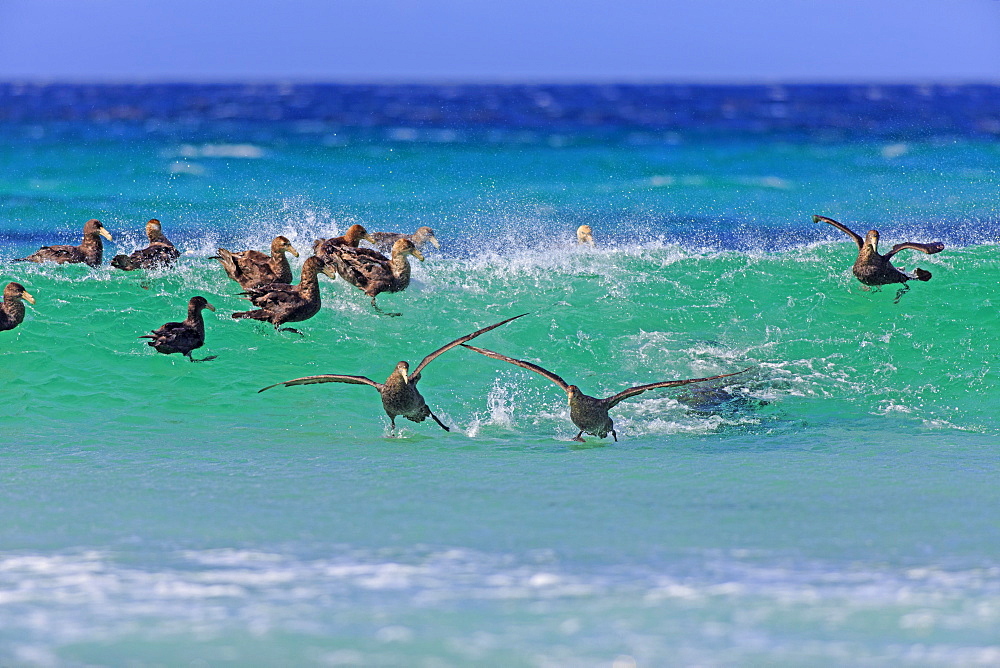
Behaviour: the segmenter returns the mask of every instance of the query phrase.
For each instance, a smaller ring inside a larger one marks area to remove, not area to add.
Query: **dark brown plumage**
[[[252,290],[271,283],[290,283],[292,279],[292,271],[285,253],[290,253],[296,257],[300,255],[285,236],[277,236],[271,241],[270,256],[256,250],[248,250],[235,253],[223,248],[217,248],[217,255],[212,257],[218,260],[230,278],[238,283],[246,290]]]
[[[372,251],[344,246],[332,247],[324,259],[327,265],[334,267],[337,273],[346,281],[357,287],[370,297],[372,306],[381,312],[376,303],[376,296],[383,292],[399,292],[409,286],[411,269],[406,256],[411,255],[423,262],[424,258],[411,241],[403,239],[394,242],[391,259]],[[390,313],[389,315],[401,315],[398,313]]]
[[[858,247],[859,253],[853,267],[853,273],[860,282],[868,286],[878,286],[897,283],[905,283],[910,280],[928,281],[931,277],[931,272],[917,268],[912,275],[905,273],[891,264],[891,258],[898,252],[905,249],[915,250],[928,254],[938,253],[944,249],[944,244],[940,242],[927,243],[906,242],[894,245],[887,254],[883,255],[878,253],[879,232],[871,229],[864,239],[841,223],[823,216],[813,215],[814,222],[824,222],[832,225],[852,238]]]
[[[277,329],[286,322],[299,322],[310,318],[320,310],[321,302],[318,280],[318,273],[322,270],[323,262],[320,258],[314,256],[307,259],[303,266],[299,285],[276,283],[264,285],[244,293],[259,310],[233,313],[233,319],[253,319],[272,323]],[[298,331],[287,327],[287,331]]]
[[[412,234],[384,232],[375,232],[371,233],[371,242],[380,251],[386,252],[391,250],[396,241],[403,239],[410,240],[417,249],[421,249],[425,244],[429,242],[436,248],[440,248],[440,244],[434,235],[432,228],[423,225]]]
[[[379,383],[363,376],[328,374],[304,377],[282,382],[262,388],[259,392],[281,385],[286,386],[334,382],[370,385],[378,391],[382,400],[383,408],[390,419],[393,434],[395,434],[395,417],[401,415],[412,422],[421,422],[430,416],[444,431],[451,431],[433,413],[416,387],[424,368],[432,361],[440,355],[454,347],[479,336],[484,333],[501,326],[526,314],[522,314],[507,319],[454,340],[431,353],[422,360],[413,373],[409,375],[409,364],[405,361],[400,361],[384,383]]]
[[[108,240],[112,240],[112,236],[97,219],[91,219],[85,223],[83,231],[83,238],[80,245],[76,246],[64,245],[45,246],[27,257],[15,259],[14,261],[26,261],[40,263],[46,262],[65,263],[84,263],[93,268],[101,264],[103,251],[102,236]]]
[[[354,224],[347,229],[344,235],[336,237],[324,239],[318,239],[314,241],[313,249],[316,256],[323,257],[333,249],[340,246],[345,246],[357,248],[361,240],[374,241],[363,226],[359,224]]]
[[[181,353],[191,361],[206,361],[216,358],[212,356],[199,360],[194,360],[191,356],[192,350],[202,347],[205,340],[205,327],[202,315],[202,309],[216,310],[204,297],[196,296],[189,300],[187,318],[181,322],[169,322],[157,329],[152,331],[152,335],[145,335],[138,337],[152,339],[146,344],[152,347],[158,352],[166,354]]]
[[[0,331],[6,331],[11,330],[20,325],[24,318],[25,310],[22,299],[32,304],[36,303],[33,296],[28,293],[22,284],[10,281],[3,290],[3,301],[0,305]]]
[[[146,225],[145,230],[150,244],[145,248],[136,250],[129,255],[117,255],[111,259],[111,266],[127,271],[139,269],[152,269],[169,267],[181,254],[163,233],[160,221],[156,219],[150,219]]]
[[[625,399],[653,389],[682,386],[688,384],[724,378],[746,372],[745,370],[733,373],[701,378],[658,382],[633,387],[603,399],[585,395],[577,386],[568,384],[558,375],[530,362],[511,358],[492,351],[463,344],[464,347],[491,358],[506,362],[535,372],[552,381],[567,393],[571,420],[580,430],[573,440],[583,442],[582,433],[588,433],[604,439],[609,432],[617,442],[613,421],[609,415],[609,410]]]

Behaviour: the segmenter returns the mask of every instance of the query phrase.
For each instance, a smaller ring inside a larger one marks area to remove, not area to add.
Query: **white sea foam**
[[[737,659],[763,655],[834,660],[875,654],[897,663],[934,661],[991,666],[1000,651],[988,638],[1000,622],[1000,565],[953,569],[931,563],[895,569],[879,564],[837,564],[786,558],[758,551],[706,552],[676,562],[673,573],[649,568],[575,568],[562,565],[550,554],[492,555],[462,549],[418,550],[393,555],[343,548],[325,558],[302,559],[285,553],[234,549],[182,551],[154,566],[142,566],[105,551],[58,554],[8,554],[0,557],[0,660],[36,665],[61,664],[65,647],[98,640],[107,647],[139,637],[156,642],[192,635],[208,643],[244,629],[264,639],[298,629],[309,634],[337,634],[335,620],[350,611],[374,614],[361,627],[380,645],[406,644],[421,636],[425,642],[442,633],[418,621],[459,604],[504,611],[515,605],[526,614],[540,604],[549,612],[533,635],[509,635],[498,626],[496,640],[480,647],[482,660],[490,660],[500,646],[516,652],[552,651],[551,637],[581,634],[599,620],[629,634],[647,634],[660,625],[652,620],[672,619],[677,628],[644,647],[647,661],[681,647],[695,657],[718,657],[721,648]],[[796,615],[802,626],[857,638],[844,655],[835,643],[816,645],[809,633],[791,634],[780,619]],[[866,632],[872,618],[886,621],[877,633]],[[607,634],[588,632],[592,641],[604,646]],[[588,655],[583,649],[564,658],[574,662]],[[356,646],[363,663],[368,651]],[[963,636],[967,645],[949,640]],[[383,608],[386,595],[393,607]]]

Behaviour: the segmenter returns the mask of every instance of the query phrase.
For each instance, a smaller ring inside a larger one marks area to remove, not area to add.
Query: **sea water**
[[[997,665],[1000,661],[1000,398],[998,306],[998,90],[988,88],[406,87],[8,86],[0,88],[0,281],[20,281],[36,298],[20,328],[0,334],[0,661],[5,665],[325,665],[448,666]],[[426,247],[407,291],[378,297],[386,318],[353,286],[321,276],[322,310],[292,333],[228,317],[248,305],[211,256],[217,247],[262,249],[282,233],[307,257],[314,239],[342,233],[353,222],[375,232],[433,227],[442,248]],[[361,374],[381,383],[401,359],[411,364],[461,335],[520,313],[529,314],[475,340],[476,345],[542,365],[597,397],[655,381],[746,371],[719,391],[690,387],[642,393],[612,410],[618,438],[575,440],[565,393],[540,375],[457,348],[431,362],[419,388],[450,432],[398,418],[395,438],[372,387],[337,384],[257,390],[282,380],[322,373]],[[941,254],[899,253],[894,262],[931,271],[932,281],[867,290],[850,275],[856,245],[813,213],[882,233],[884,250],[901,241],[944,241]],[[183,315],[194,294],[211,301],[202,363],[156,353],[137,337]],[[86,219],[99,218],[114,237],[99,268],[11,263],[45,244],[76,243]],[[125,273],[106,266],[111,255],[145,246],[143,224],[153,216],[184,254],[173,269]],[[580,224],[592,225],[594,247],[574,243]]]

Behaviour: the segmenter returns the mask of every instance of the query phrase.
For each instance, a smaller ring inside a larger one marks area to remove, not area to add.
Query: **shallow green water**
[[[990,665],[1000,661],[1000,524],[996,285],[995,144],[915,142],[886,153],[885,146],[731,142],[706,144],[434,145],[397,142],[334,146],[295,136],[247,138],[241,150],[157,139],[142,143],[15,139],[1,183],[5,259],[74,237],[85,219],[99,216],[116,237],[106,256],[139,246],[142,222],[154,214],[185,254],[174,271],[126,274],[103,268],[4,264],[2,279],[23,282],[38,300],[21,328],[0,334],[0,464],[0,660],[31,665],[179,664],[470,665],[644,665]],[[321,278],[324,308],[295,335],[227,317],[246,303],[209,256],[218,244],[263,247],[274,234],[286,234],[302,249],[358,220],[372,229],[433,225],[444,247],[415,268],[411,289],[378,300],[400,318],[378,317],[357,289]],[[403,421],[394,440],[372,388],[338,384],[257,390],[278,381],[316,373],[363,374],[381,382],[403,358],[412,364],[453,338],[523,311],[530,315],[476,339],[478,345],[539,363],[598,396],[651,381],[751,370],[730,387],[733,403],[698,411],[689,392],[650,392],[620,404],[613,413],[620,439],[574,443],[564,395],[542,377],[456,348],[429,365],[419,388],[451,431]],[[946,252],[897,260],[935,274],[894,302],[896,290],[864,291],[848,272],[855,254],[851,240],[808,220],[814,212],[881,227],[886,245],[910,238],[946,240]],[[204,364],[157,354],[136,337],[183,313],[195,293],[210,300]],[[573,247],[571,230],[584,221],[594,226],[598,248]]]

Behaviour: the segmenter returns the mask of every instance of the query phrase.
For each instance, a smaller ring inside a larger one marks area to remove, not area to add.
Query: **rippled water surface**
[[[0,155],[0,280],[22,282],[37,299],[20,328],[0,334],[0,472],[0,663],[19,665],[174,665],[202,659],[210,665],[995,665],[1000,662],[999,401],[997,301],[1000,146],[992,136],[966,132],[857,137],[740,132],[721,138],[647,127],[593,133],[557,125],[444,129],[382,119],[364,131],[328,122],[28,120],[8,113]],[[443,246],[415,265],[410,289],[378,298],[397,318],[380,317],[349,284],[320,277],[323,308],[295,334],[228,317],[247,304],[210,255],[218,248],[262,248],[283,233],[307,256],[313,239],[341,233],[355,221],[374,231],[433,226]],[[592,395],[607,396],[638,383],[747,371],[727,384],[654,391],[625,401],[612,411],[619,438],[576,441],[564,393],[541,376],[457,348],[428,365],[419,388],[450,431],[401,419],[396,439],[370,386],[335,384],[256,390],[282,380],[319,373],[360,374],[382,382],[400,359],[411,363],[458,336],[524,311],[529,315],[477,338],[477,345],[541,364]],[[877,226],[886,248],[902,240],[946,242],[940,255],[898,254],[896,263],[934,274],[897,299],[896,287],[867,291],[849,274],[857,250],[846,235],[810,220],[814,212],[840,219],[862,233]],[[193,294],[211,301],[203,363],[157,354],[136,337],[180,318]],[[114,235],[101,268],[10,263],[46,243],[75,243],[85,219],[98,217]],[[111,255],[144,245],[142,226],[154,216],[184,254],[173,270],[125,273],[106,266]],[[576,226],[593,226],[596,247],[572,244]]]

